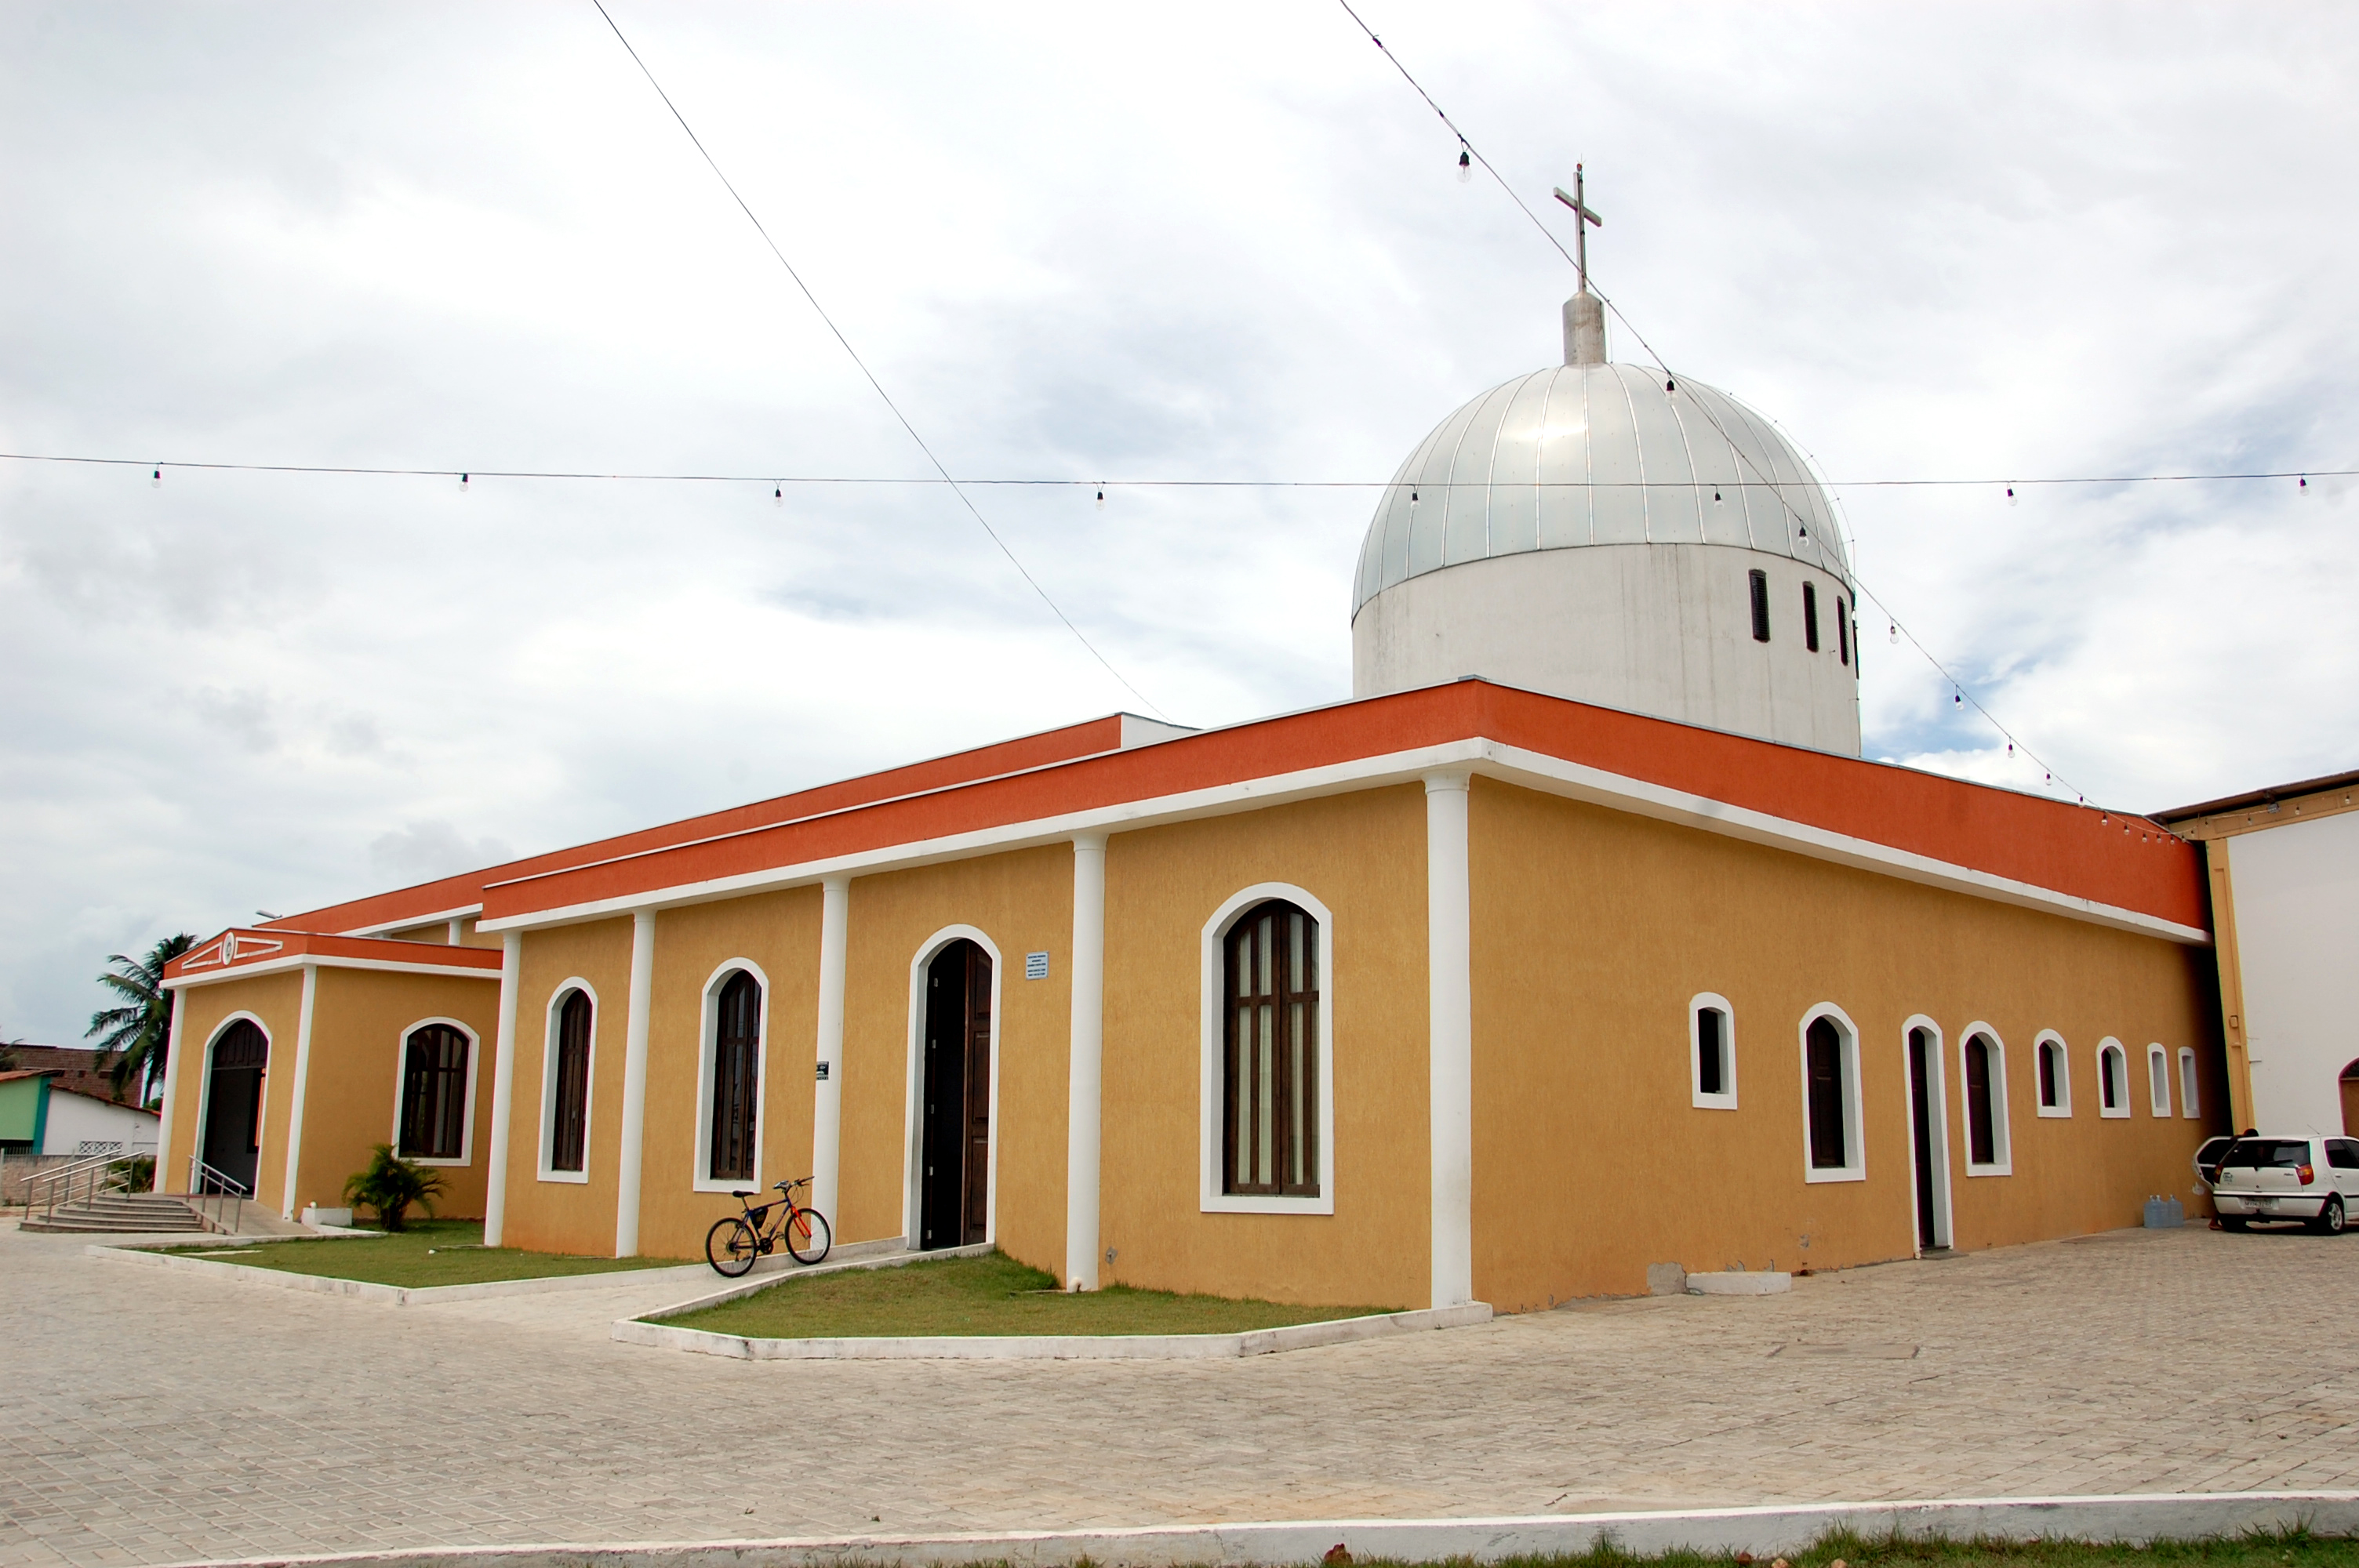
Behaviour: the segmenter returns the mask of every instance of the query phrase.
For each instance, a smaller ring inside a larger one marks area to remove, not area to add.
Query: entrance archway
[[[991,957],[973,940],[960,937],[942,947],[927,965],[920,1061],[920,1185],[919,1209],[919,1248],[930,1249],[979,1243],[986,1238],[989,1202],[993,966]]]
[[[238,1019],[214,1039],[211,1052],[201,1153],[203,1163],[235,1184],[245,1195],[254,1195],[258,1158],[269,1040],[251,1019]]]

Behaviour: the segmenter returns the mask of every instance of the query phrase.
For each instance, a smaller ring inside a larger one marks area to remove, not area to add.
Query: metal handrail
[[[102,1189],[100,1184],[123,1157],[118,1154],[103,1154],[86,1157],[34,1176],[27,1185],[26,1213],[29,1218],[37,1204],[42,1204],[44,1219],[53,1217],[61,1201],[69,1206],[75,1201],[75,1189],[87,1185],[87,1198],[94,1198]],[[45,1205],[40,1191],[46,1186],[47,1193]]]
[[[253,1195],[252,1190],[240,1181],[205,1163],[200,1155],[190,1154],[188,1203],[213,1230],[235,1233],[242,1218],[243,1203]],[[222,1223],[223,1199],[228,1200],[228,1223]],[[201,1205],[206,1198],[215,1200],[212,1213]]]

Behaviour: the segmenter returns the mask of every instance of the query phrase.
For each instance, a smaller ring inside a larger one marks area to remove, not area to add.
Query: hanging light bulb
[[[2306,492],[2308,487],[2306,473],[2299,478],[2298,485],[2298,489]]]
[[[1723,498],[1722,493],[1719,488],[1715,486],[1713,496],[1713,501],[1716,505],[1723,504]]]
[[[1462,148],[1457,163],[1456,178],[1461,184],[1471,181],[1472,170],[1471,152],[1462,142]]]
[[[1809,537],[1807,524],[1799,525],[1799,535],[1801,542],[1808,543]]]
[[[1412,507],[1418,504],[1419,497],[1418,490],[1413,487],[1411,497],[1411,502]]]
[[[1100,511],[1103,511],[1105,497],[1103,488],[1096,490],[1095,496],[1095,508]]]
[[[470,490],[470,473],[462,472],[461,479],[461,488],[463,493]]]
[[[1667,377],[1665,387],[1667,394],[1675,393],[1676,387],[1674,379]]]
[[[161,477],[160,465],[153,470],[151,478],[151,488],[160,488]]]
[[[2006,488],[2006,501],[2011,506],[2017,504],[2017,500],[2014,487],[2010,485]]]
[[[1898,639],[1898,633],[1897,623],[1892,623],[1888,631],[1888,641],[1893,644],[1897,645]]]
[[[1957,693],[1953,692],[1953,706],[1962,707],[1962,693]]]
[[[2006,754],[2011,758],[2015,752],[2015,748],[2014,743],[2010,741],[2006,746]]]
[[[781,486],[774,489],[774,506],[783,508],[783,490]]]

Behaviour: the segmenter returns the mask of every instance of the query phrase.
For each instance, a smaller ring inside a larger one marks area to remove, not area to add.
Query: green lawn
[[[2157,1543],[2153,1546],[2091,1545],[2061,1541],[2018,1542],[1864,1540],[1846,1534],[1827,1536],[1816,1545],[1792,1555],[1788,1568],[2352,1568],[2359,1563],[2359,1541],[2292,1532],[2279,1535],[2255,1535],[2213,1541]],[[1650,1558],[1609,1548],[1585,1554],[1503,1560],[1495,1568],[1731,1568],[1732,1555],[1675,1552]],[[1440,1564],[1406,1565],[1365,1557],[1353,1560],[1359,1568],[1446,1568]],[[1770,1568],[1778,1559],[1765,1553],[1752,1568]]]
[[[1318,1307],[1113,1287],[1081,1294],[1059,1292],[1054,1276],[996,1253],[795,1279],[737,1300],[658,1321],[683,1327],[756,1337],[810,1338],[963,1336],[1220,1334],[1349,1317],[1392,1310],[1379,1307]]]
[[[245,1266],[405,1287],[425,1287],[571,1275],[679,1265],[679,1260],[640,1258],[622,1260],[484,1248],[479,1220],[414,1220],[405,1231],[371,1238],[300,1238],[206,1251],[178,1250],[174,1253]]]

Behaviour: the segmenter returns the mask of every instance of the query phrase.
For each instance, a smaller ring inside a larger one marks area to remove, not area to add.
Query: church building
[[[1564,362],[1473,397],[1415,448],[1375,508],[1353,581],[1351,700],[1199,732],[1122,714],[227,933],[179,958],[158,1188],[232,1182],[284,1214],[335,1197],[379,1141],[444,1170],[448,1213],[479,1213],[498,1245],[691,1259],[739,1193],[809,1173],[840,1243],[897,1238],[914,1249],[990,1243],[1082,1290],[1114,1283],[1290,1301],[1414,1308],[1480,1300],[1510,1311],[1647,1289],[1647,1268],[1817,1270],[2135,1225],[2147,1195],[2190,1189],[2191,1152],[2228,1115],[2204,871],[2191,846],[2150,821],[1861,759],[1854,589],[1837,519],[1809,467],[1769,421],[1713,387],[1608,360],[1596,297],[1566,303]]]

